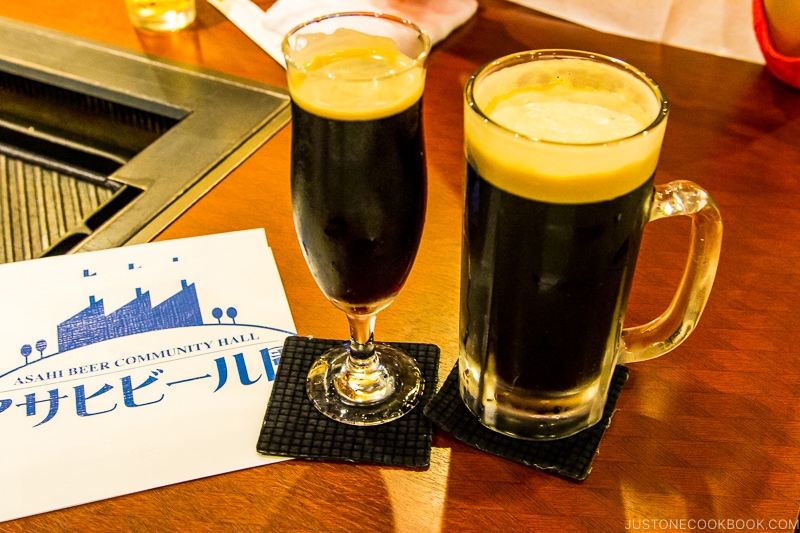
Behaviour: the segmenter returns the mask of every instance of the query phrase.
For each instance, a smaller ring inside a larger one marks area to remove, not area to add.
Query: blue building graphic
[[[96,300],[94,296],[89,296],[89,306],[61,323],[57,327],[59,353],[102,341],[134,334],[179,327],[203,325],[195,284],[188,284],[182,279],[180,291],[155,307],[152,307],[149,291],[143,293],[140,288],[136,288],[136,297],[109,315],[105,314],[103,300]]]

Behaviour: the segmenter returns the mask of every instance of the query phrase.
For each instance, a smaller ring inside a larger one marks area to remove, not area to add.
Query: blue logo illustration
[[[165,329],[203,325],[202,317],[194,283],[187,285],[186,280],[182,280],[180,291],[155,307],[152,307],[149,292],[142,292],[140,288],[136,288],[136,298],[108,315],[104,312],[103,300],[96,300],[94,296],[89,296],[89,306],[58,325],[58,351],[63,352],[102,341],[135,334]]]

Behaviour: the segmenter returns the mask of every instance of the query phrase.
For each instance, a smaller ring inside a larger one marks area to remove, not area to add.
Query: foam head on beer
[[[566,58],[557,60],[526,62],[507,67],[483,78],[473,89],[474,100],[471,104],[479,113],[466,113],[465,126],[468,158],[478,173],[497,187],[525,198],[554,203],[592,203],[616,198],[638,187],[650,178],[655,170],[666,123],[666,109],[645,82],[631,75],[625,68],[577,58]]]
[[[305,40],[287,57],[287,70],[290,93],[295,102],[307,111],[323,117],[340,120],[371,120],[398,114],[419,100],[423,93],[425,72],[424,57],[410,57],[399,48],[397,41],[389,37],[372,35],[348,28],[339,28],[331,33],[304,34],[301,38]]]

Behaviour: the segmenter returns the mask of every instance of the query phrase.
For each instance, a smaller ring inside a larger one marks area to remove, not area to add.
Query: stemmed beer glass
[[[293,29],[282,42],[292,103],[293,131],[291,157],[292,204],[296,229],[303,253],[316,282],[331,302],[348,316],[351,341],[322,354],[308,374],[307,393],[318,410],[334,420],[356,425],[375,425],[393,420],[410,411],[420,399],[425,382],[415,360],[397,348],[372,342],[376,315],[394,300],[410,272],[422,234],[426,205],[426,171],[420,108],[430,41],[425,32],[410,22],[393,16],[371,13],[341,13],[315,19]]]

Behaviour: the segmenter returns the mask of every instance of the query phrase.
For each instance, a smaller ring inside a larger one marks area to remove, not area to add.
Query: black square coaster
[[[306,395],[306,376],[314,361],[325,351],[343,343],[343,341],[302,337],[289,337],[285,342],[257,446],[258,453],[313,460],[328,460],[412,467],[427,467],[430,463],[432,425],[421,409],[433,395],[437,386],[440,349],[432,344],[387,343],[403,350],[418,362],[425,378],[425,387],[419,405],[406,415],[392,422],[375,426],[355,426],[336,422],[324,416],[313,405]]]
[[[435,424],[457,439],[477,449],[527,465],[532,466],[576,480],[584,480],[588,475],[602,436],[609,425],[616,403],[629,375],[629,369],[623,366],[617,366],[612,377],[607,400],[601,420],[595,425],[567,438],[550,441],[533,441],[513,438],[493,431],[483,426],[464,404],[460,395],[457,368],[457,364],[449,375],[441,389],[426,405],[424,412]]]

